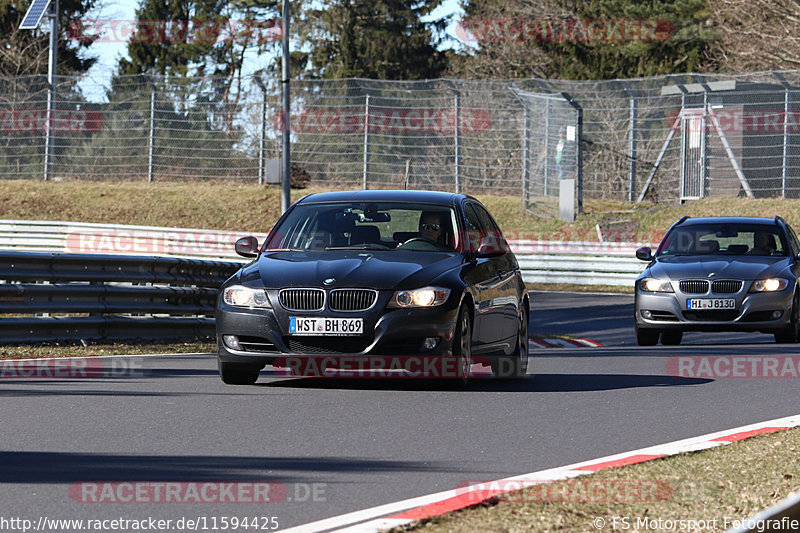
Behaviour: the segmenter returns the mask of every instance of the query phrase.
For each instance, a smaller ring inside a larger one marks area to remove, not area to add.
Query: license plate
[[[703,310],[706,309],[727,309],[731,310],[736,308],[736,299],[687,299],[687,309],[693,309],[691,310],[699,309]]]
[[[289,333],[295,335],[323,335],[340,336],[361,335],[363,332],[363,318],[333,318],[311,317],[290,317],[289,322]]]

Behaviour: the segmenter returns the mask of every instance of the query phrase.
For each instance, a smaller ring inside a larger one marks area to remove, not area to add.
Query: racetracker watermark
[[[7,133],[40,133],[48,130],[48,112],[44,110],[0,110],[0,132]],[[104,121],[103,115],[97,111],[90,110],[80,111],[55,111],[52,115],[49,122],[51,131],[76,133],[97,131],[102,128]]]
[[[142,377],[147,373],[143,366],[143,358],[131,357],[115,357],[103,358],[81,357],[65,357],[63,358],[37,359],[6,359],[0,360],[0,379],[39,379],[43,378],[64,379],[85,379],[131,377]]]
[[[200,19],[184,20],[112,20],[91,19],[70,22],[67,32],[69,38],[82,43],[125,43],[129,42],[171,44],[199,44],[232,43],[247,45],[269,43],[279,41],[282,37],[282,26],[278,20],[243,20],[229,19],[207,20]]]
[[[669,501],[674,493],[672,483],[662,480],[627,480],[623,479],[611,480],[575,479],[557,482],[528,480],[466,481],[459,484],[456,493],[468,495],[466,497],[476,503],[502,493],[505,500],[517,503],[553,503],[557,502],[574,503],[648,503]]]
[[[290,114],[290,128],[292,132],[301,133],[335,134],[346,133],[363,133],[366,127],[369,133],[452,133],[457,129],[461,132],[479,132],[487,130],[491,124],[491,116],[487,111],[475,109],[461,109],[458,114],[452,109],[394,109],[386,108],[370,109],[365,117],[365,108],[359,109],[326,109],[310,110]],[[285,127],[284,113],[280,112],[273,117],[273,127],[278,131],[283,131]]]
[[[235,256],[234,244],[237,239],[248,234],[216,231],[156,230],[130,230],[102,229],[94,230],[88,229],[74,231],[67,234],[65,245],[67,251],[74,253],[124,253],[198,255],[207,254],[211,255],[222,254]],[[262,239],[266,235],[259,235]]]
[[[70,485],[69,494],[71,500],[78,503],[93,504],[174,504],[196,503],[207,504],[232,503],[250,503],[261,504],[286,502],[305,503],[327,502],[327,483],[298,483],[286,484],[278,482],[255,481],[122,481],[120,482],[77,482]]]
[[[796,378],[800,377],[800,356],[674,356],[667,360],[666,368],[668,375],[675,377],[706,378]]]
[[[473,356],[470,360],[470,368],[466,368],[462,359],[453,355],[368,356],[325,355],[310,355],[306,356],[289,356],[276,358],[273,364],[276,376],[291,377],[313,377],[336,378],[361,377],[372,378],[424,378],[445,379],[482,378],[491,377],[490,362],[485,358]],[[511,371],[511,363],[505,360],[500,360],[498,369],[507,373]]]
[[[665,41],[674,35],[675,29],[671,21],[660,19],[579,19],[575,18],[553,19],[485,19],[476,18],[463,20],[456,26],[456,34],[459,39],[466,42],[509,42],[604,43],[641,42],[656,42]]]
[[[800,133],[800,111],[786,111],[782,109],[773,110],[765,109],[715,109],[705,112],[701,110],[672,111],[667,117],[667,123],[674,130],[678,131],[682,127],[689,132],[716,132],[717,124],[724,133],[760,133],[776,135],[782,135],[784,132],[794,134]],[[681,118],[685,119],[682,125]]]

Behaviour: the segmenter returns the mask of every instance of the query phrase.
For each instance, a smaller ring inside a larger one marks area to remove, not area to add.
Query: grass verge
[[[707,450],[679,455],[601,472],[567,481],[535,486],[486,501],[473,507],[393,529],[394,533],[423,530],[427,533],[488,532],[538,532],[582,533],[594,531],[723,531],[736,525],[734,521],[748,518],[800,489],[800,464],[786,458],[796,456],[800,447],[800,427],[791,430],[760,436]]]
[[[0,180],[0,210],[4,219],[68,221],[162,226],[260,232],[268,231],[280,215],[280,187],[248,183],[222,182],[158,183],[110,181],[104,182],[62,181]],[[661,234],[681,216],[736,215],[769,216],[779,215],[796,226],[800,226],[800,201],[783,199],[713,198],[682,205],[656,205],[644,202],[636,204],[586,198],[584,212],[574,223],[536,217],[522,211],[520,198],[479,194],[478,198],[485,203],[509,238],[527,238],[547,240],[598,240],[596,226],[600,226],[607,240],[618,240],[623,237],[647,242]],[[329,189],[313,188],[291,191],[293,201],[307,194]]]
[[[160,344],[107,343],[89,343],[85,345],[72,343],[48,343],[36,345],[14,345],[0,346],[0,359],[16,359],[62,357],[79,357],[119,355],[169,354],[176,353],[216,353],[216,346],[213,342],[200,341]]]

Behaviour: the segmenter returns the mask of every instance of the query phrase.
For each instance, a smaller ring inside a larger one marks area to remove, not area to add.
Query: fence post
[[[155,85],[151,83],[150,114],[149,136],[148,153],[148,182],[153,182],[154,158],[154,135],[155,113],[154,114],[155,106],[155,96],[156,92]]]
[[[258,184],[263,185],[266,180],[266,131],[267,109],[267,96],[266,89],[263,85],[261,86],[262,92],[261,128],[260,135],[259,160],[259,165]]]
[[[544,173],[543,171],[543,196],[547,197],[548,193],[549,172],[550,150],[550,126],[551,104],[551,99],[547,97],[546,101],[545,124],[545,130],[544,134],[545,144]]]
[[[636,124],[638,109],[637,100],[633,95],[630,99],[629,153],[629,181],[628,202],[633,203],[636,197],[636,171],[637,149]]]
[[[456,91],[454,99],[455,121],[454,154],[454,172],[455,193],[461,193],[460,172],[460,92]]]
[[[369,159],[369,124],[370,96],[368,93],[365,98],[364,126],[363,149],[363,166],[362,189],[367,191],[368,187]]]
[[[788,87],[784,87],[784,109],[783,132],[782,168],[781,177],[781,197],[785,199],[786,195],[787,170],[788,162],[788,145],[789,141],[788,126],[788,118],[790,110],[790,93]]]
[[[530,113],[529,106],[523,103],[523,108],[524,112],[523,117],[523,132],[522,161],[522,206],[523,210],[527,207],[528,185],[530,170],[529,164],[530,154]]]

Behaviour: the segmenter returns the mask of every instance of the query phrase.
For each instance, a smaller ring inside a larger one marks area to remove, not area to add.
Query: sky
[[[97,62],[90,70],[81,84],[85,97],[91,101],[105,101],[105,95],[104,90],[120,58],[127,57],[127,46],[125,42],[96,42],[88,48],[87,54],[97,57]],[[112,1],[103,2],[101,7],[88,14],[87,19],[105,21],[134,21],[138,2],[120,0]],[[452,15],[451,20],[446,32],[450,38],[444,45],[445,49],[454,47],[458,41],[456,34],[457,23],[463,16],[463,11],[460,7],[458,0],[445,0],[443,4],[432,13],[431,19]],[[245,75],[264,67],[270,58],[266,56],[259,57],[254,52],[246,62]]]

